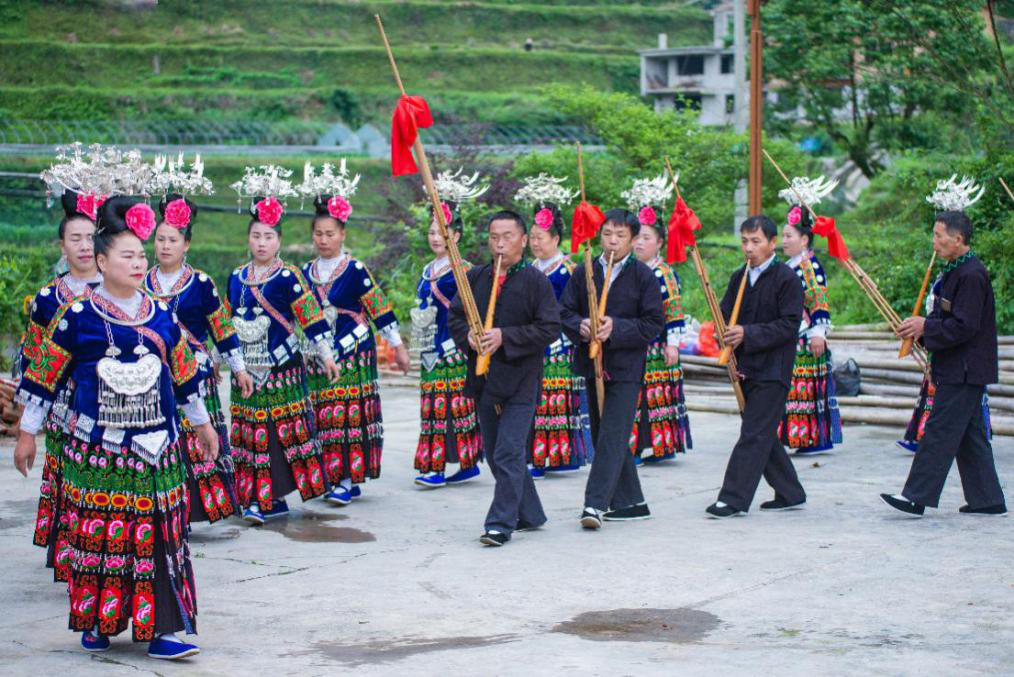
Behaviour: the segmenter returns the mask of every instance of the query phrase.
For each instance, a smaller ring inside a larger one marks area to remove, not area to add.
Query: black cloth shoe
[[[974,509],[967,505],[965,505],[959,508],[960,513],[970,514],[991,515],[1006,515],[1008,511],[1004,503]]]
[[[734,508],[720,501],[718,501],[706,509],[706,512],[713,518],[725,518],[743,515],[742,511]]]
[[[509,535],[496,531],[486,531],[480,538],[480,543],[487,546],[500,547],[507,543],[510,539]]]
[[[520,531],[518,532],[536,530],[542,527],[544,524],[533,524],[528,522],[524,520],[519,519],[516,526],[515,531]]]
[[[916,503],[909,500],[903,496],[896,496],[884,493],[880,495],[881,499],[888,505],[900,511],[916,516],[922,516],[925,510],[925,506]]]
[[[609,521],[631,521],[649,519],[651,515],[647,505],[643,503],[619,509],[614,509],[606,512],[602,515],[602,519]]]
[[[781,497],[776,496],[774,500],[763,502],[759,507],[760,510],[765,511],[783,511],[787,510],[800,509],[805,505],[806,501],[805,499],[794,503],[789,503],[788,501]]]
[[[598,530],[602,525],[601,512],[595,508],[585,507],[580,518],[580,521],[583,528],[591,530]]]

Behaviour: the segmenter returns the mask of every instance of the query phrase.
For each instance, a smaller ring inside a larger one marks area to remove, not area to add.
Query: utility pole
[[[762,180],[761,138],[763,114],[763,38],[761,28],[761,0],[747,0],[749,13],[751,17],[751,31],[750,44],[751,48],[750,67],[750,96],[749,147],[750,151],[749,166],[749,190],[748,207],[750,214],[759,214],[762,208],[761,194]]]
[[[747,84],[746,61],[745,3],[750,0],[733,0],[733,25],[734,63],[735,91],[734,129],[739,134],[745,134],[748,128],[749,114],[749,92]],[[748,201],[748,181],[742,178],[736,185],[734,195],[734,220],[732,224],[732,231],[734,235],[738,234],[738,226],[748,215],[747,207]]]

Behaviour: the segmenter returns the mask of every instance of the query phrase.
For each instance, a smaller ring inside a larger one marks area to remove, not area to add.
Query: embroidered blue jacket
[[[317,300],[321,307],[333,334],[332,348],[336,360],[361,352],[375,350],[376,345],[373,333],[369,326],[370,321],[379,330],[397,323],[391,304],[364,264],[347,255],[333,272],[330,279],[322,279],[317,271],[317,261],[311,261],[303,266],[302,272],[311,285]]]
[[[430,280],[433,261],[424,268],[417,286],[417,299],[419,309],[425,309],[431,306],[436,307],[436,332],[434,338],[434,343],[432,347],[422,346],[422,352],[436,353],[437,357],[442,357],[456,353],[458,349],[448,327],[448,310],[457,293],[457,285],[452,271],[450,267],[434,281]],[[466,270],[471,266],[466,263]]]
[[[145,287],[155,298],[164,302],[188,331],[195,340],[195,348],[206,353],[209,336],[220,354],[225,358],[241,352],[240,342],[233,326],[228,301],[220,297],[213,279],[203,271],[184,264],[184,269],[172,289],[165,290],[161,288],[154,267],[149,271],[145,279]]]
[[[311,341],[326,340],[330,342],[330,330],[317,300],[301,271],[295,266],[281,265],[256,284],[247,284],[252,264],[234,270],[230,277],[228,287],[228,298],[232,308],[234,326],[242,341],[245,329],[258,324],[257,331],[266,327],[269,353],[274,366],[280,366],[301,355],[299,341],[295,333],[296,323]],[[254,366],[248,362],[248,368]]]
[[[176,407],[202,397],[201,384],[206,372],[200,369],[185,332],[175,321],[167,306],[144,295],[138,317],[145,319],[135,326],[129,326],[118,321],[113,303],[93,294],[62,305],[55,313],[49,328],[19,383],[18,396],[23,403],[30,401],[44,407],[50,406],[69,378],[73,378],[75,389],[70,403],[69,432],[79,439],[98,444],[114,453],[124,449],[155,459],[177,440]],[[163,420],[139,427],[121,428],[100,425],[100,372],[109,377],[140,385],[151,379],[158,396],[157,414]],[[119,354],[107,360],[111,338]]]

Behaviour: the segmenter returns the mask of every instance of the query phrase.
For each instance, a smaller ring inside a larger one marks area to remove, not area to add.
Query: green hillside
[[[552,82],[587,83],[604,90],[636,92],[638,80],[637,48],[653,45],[658,32],[667,32],[673,45],[705,44],[711,37],[711,19],[703,8],[678,2],[609,3],[592,1],[535,3],[430,1],[374,2],[227,0],[212,2],[164,0],[154,7],[130,8],[130,3],[95,0],[83,2],[0,2],[0,114],[9,117],[43,119],[112,119],[137,116],[163,118],[343,119],[353,124],[386,116],[395,89],[372,15],[382,14],[407,87],[414,93],[439,98],[438,115],[513,124],[560,121],[539,108],[538,87]],[[530,38],[533,50],[523,49]]]

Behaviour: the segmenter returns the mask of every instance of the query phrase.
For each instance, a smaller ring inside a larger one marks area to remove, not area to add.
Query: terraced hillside
[[[605,1],[514,3],[503,0],[338,2],[334,0],[215,0],[163,0],[156,5],[118,0],[94,0],[82,2],[0,2],[0,114],[10,117],[42,119],[98,119],[141,116],[167,118],[240,116],[271,121],[290,118],[341,119],[354,123],[387,114],[393,86],[372,15],[382,14],[409,89],[432,98],[440,115],[513,124],[554,121],[556,115],[539,107],[537,88],[551,82],[586,82],[605,90],[636,91],[639,62],[633,50],[653,43],[658,32],[668,32],[671,44],[696,44],[710,40],[711,19],[700,3],[664,2],[617,3]]]

